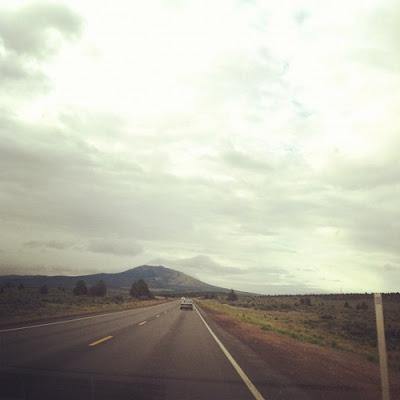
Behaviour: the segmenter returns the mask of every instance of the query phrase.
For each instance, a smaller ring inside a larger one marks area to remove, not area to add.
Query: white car
[[[183,298],[181,299],[180,308],[182,310],[186,309],[189,310],[193,310],[193,301],[189,298]]]

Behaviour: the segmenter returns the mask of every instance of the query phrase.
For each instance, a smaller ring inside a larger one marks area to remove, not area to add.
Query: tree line
[[[97,283],[88,289],[85,282],[83,280],[79,280],[73,290],[74,295],[82,295],[101,296],[101,297],[106,296],[107,290],[106,284],[102,280],[97,282]],[[150,291],[146,282],[142,278],[140,280],[133,282],[129,292],[132,297],[143,299],[147,299],[155,297]]]
[[[80,280],[76,282],[75,286],[72,291],[74,295],[79,296],[91,296],[102,297],[106,296],[107,292],[107,287],[104,281],[102,279],[90,287],[87,286],[85,280]],[[149,288],[146,282],[142,278],[132,283],[131,287],[129,292],[132,297],[140,299],[150,299],[154,297]],[[44,284],[39,289],[39,293],[43,295],[47,295],[49,293],[49,289],[48,285]],[[16,287],[20,290],[24,290],[25,286],[21,283]],[[13,287],[9,284],[5,286],[6,289]],[[59,287],[60,290],[65,291],[64,287]],[[4,292],[4,288],[0,288],[0,292]]]

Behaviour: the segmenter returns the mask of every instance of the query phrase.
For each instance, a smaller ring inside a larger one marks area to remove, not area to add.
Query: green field
[[[218,312],[222,312],[237,320],[259,326],[261,330],[273,332],[317,345],[330,347],[342,351],[353,352],[362,355],[371,361],[376,362],[377,358],[375,314],[372,295],[343,295],[289,296],[239,296],[238,300],[230,302],[226,300],[226,296],[217,296],[213,299],[207,299],[201,300],[201,305]],[[388,354],[390,367],[395,370],[400,370],[400,294],[391,294],[383,296],[385,324]]]
[[[98,312],[107,312],[116,311],[140,307],[156,304],[166,301],[164,298],[157,298],[149,300],[138,300],[131,297],[126,292],[115,290],[108,290],[107,295],[103,297],[91,296],[87,295],[83,296],[74,296],[71,289],[50,288],[48,294],[41,294],[37,288],[28,288],[20,289],[13,287],[11,288],[4,288],[0,294],[0,325],[4,325],[21,322],[40,320],[49,318],[87,314]]]

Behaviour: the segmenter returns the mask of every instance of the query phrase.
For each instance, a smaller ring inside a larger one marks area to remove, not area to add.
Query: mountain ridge
[[[0,285],[8,284],[17,285],[21,283],[27,286],[32,286],[37,287],[46,284],[50,287],[62,286],[68,288],[73,287],[78,280],[84,280],[89,286],[94,284],[100,280],[103,280],[109,288],[128,289],[135,280],[144,279],[150,288],[155,291],[176,292],[226,292],[228,289],[211,285],[184,273],[162,265],[141,265],[121,272],[113,273],[101,273],[71,276],[67,275],[56,275],[52,276],[46,275],[0,275]]]

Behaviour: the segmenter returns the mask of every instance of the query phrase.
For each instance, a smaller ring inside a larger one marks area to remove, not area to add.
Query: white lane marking
[[[265,399],[252,382],[246,374],[225,347],[212,330],[196,307],[195,305],[195,309],[200,318],[205,325],[211,335],[219,346],[220,348],[232,365],[249,390],[256,400],[265,400]]]
[[[145,324],[146,324],[147,321],[143,321],[141,322],[137,325],[141,326]]]
[[[141,308],[135,308],[137,309],[125,310],[119,311],[101,314],[99,314],[92,316],[82,317],[66,320],[57,321],[53,322],[39,324],[33,325],[14,328],[2,329],[1,328],[0,333],[12,332],[17,331],[29,329],[42,327],[46,326],[62,324],[78,321],[96,318],[105,316],[109,316],[121,313],[125,313],[136,310],[138,310]],[[147,307],[145,308],[149,308],[157,306],[158,305],[154,305],[154,306]]]
[[[156,315],[156,318],[159,318],[160,316],[160,314]]]

